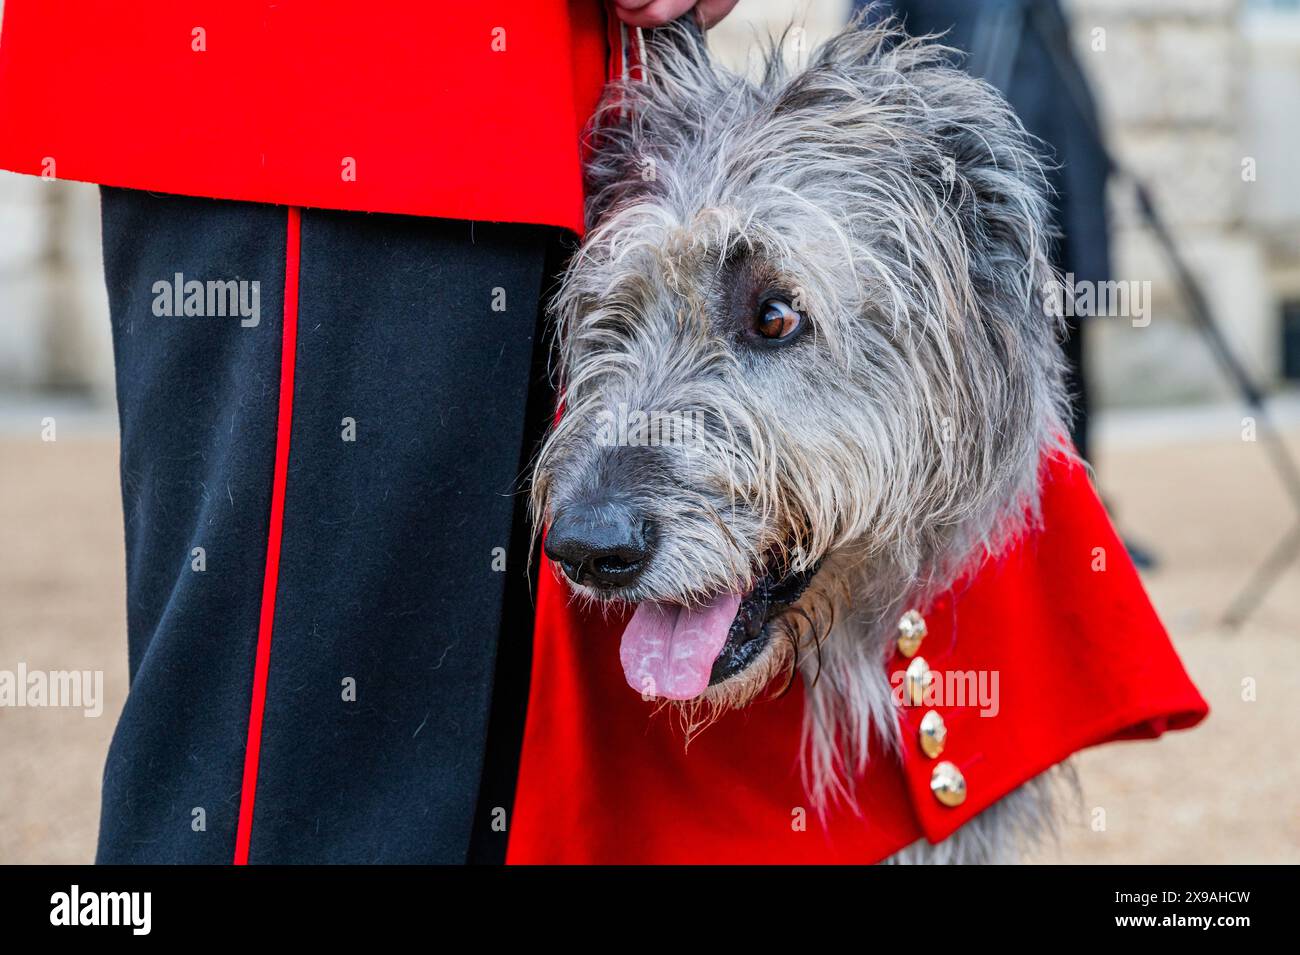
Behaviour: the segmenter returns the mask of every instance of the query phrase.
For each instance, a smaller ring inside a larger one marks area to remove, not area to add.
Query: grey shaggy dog
[[[531,498],[537,523],[549,525],[546,550],[583,599],[605,606],[635,604],[651,637],[684,617],[703,627],[724,617],[725,646],[681,650],[684,677],[623,643],[625,673],[647,695],[672,699],[688,732],[801,676],[805,682],[804,780],[813,805],[853,804],[853,782],[864,770],[871,738],[897,747],[900,722],[885,669],[901,613],[944,591],[972,564],[997,554],[1036,520],[1041,458],[1060,446],[1065,409],[1057,321],[1043,302],[1057,285],[1046,257],[1046,185],[1031,139],[995,90],[951,66],[950,50],[861,20],[813,52],[804,67],[790,71],[773,41],[757,81],[732,73],[711,59],[700,32],[682,21],[646,36],[646,74],[611,87],[599,113],[589,171],[588,234],[554,298],[564,411],[536,462]],[[1052,826],[1054,784],[1045,776],[1012,794],[937,846],[913,845],[893,861],[1003,861]],[[706,686],[690,654],[715,654]],[[664,441],[652,422],[675,422]]]

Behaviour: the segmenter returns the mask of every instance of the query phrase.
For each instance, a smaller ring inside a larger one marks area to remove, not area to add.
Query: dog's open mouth
[[[624,630],[619,655],[628,683],[644,695],[675,700],[689,700],[701,695],[706,689],[740,673],[752,664],[770,640],[768,624],[780,613],[798,600],[817,571],[817,564],[800,572],[765,573],[748,593],[720,593],[693,607],[654,601],[641,602]]]

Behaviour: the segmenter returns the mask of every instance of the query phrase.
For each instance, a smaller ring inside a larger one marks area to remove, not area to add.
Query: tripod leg
[[[1222,623],[1234,633],[1244,623],[1283,572],[1300,554],[1300,522],[1298,522],[1284,538],[1276,545],[1229,606],[1222,619]]]

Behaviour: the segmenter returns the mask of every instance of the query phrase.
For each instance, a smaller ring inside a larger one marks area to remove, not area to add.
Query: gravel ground
[[[1104,445],[1099,464],[1107,495],[1125,532],[1156,550],[1164,561],[1147,581],[1193,677],[1214,709],[1201,728],[1153,743],[1116,744],[1084,753],[1077,761],[1083,793],[1057,844],[1037,854],[1041,862],[1300,862],[1300,737],[1295,700],[1300,699],[1300,563],[1293,564],[1246,625],[1232,634],[1215,622],[1262,555],[1288,527],[1286,502],[1259,445],[1235,440],[1236,429],[1218,428],[1227,440],[1202,435],[1162,440],[1159,428]],[[0,862],[89,862],[93,856],[103,758],[126,691],[122,535],[114,436],[104,426],[66,435],[49,444],[11,432],[0,439],[0,668],[103,670],[104,715],[91,719],[74,710],[0,708]],[[1243,680],[1254,684],[1254,699],[1243,699]],[[1104,810],[1104,829],[1091,823]]]

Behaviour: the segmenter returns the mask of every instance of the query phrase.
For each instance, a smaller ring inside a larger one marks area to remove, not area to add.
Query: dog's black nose
[[[650,555],[651,545],[648,524],[633,509],[618,503],[604,501],[597,503],[568,505],[557,512],[546,536],[545,553],[560,565],[565,573],[573,582],[599,588],[624,587],[633,583],[640,574]]]

